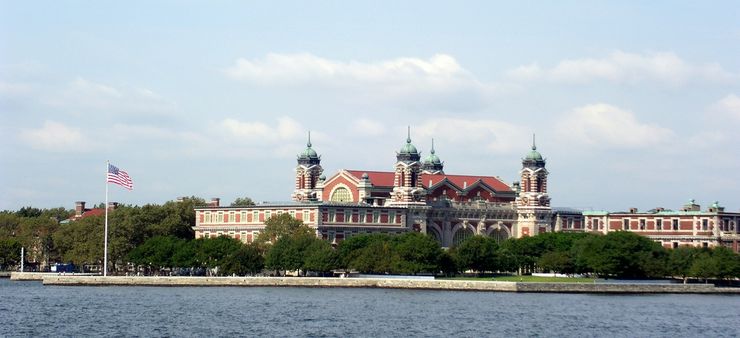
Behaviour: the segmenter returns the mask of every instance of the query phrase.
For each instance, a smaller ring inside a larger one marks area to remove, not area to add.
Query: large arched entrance
[[[499,227],[499,228],[493,230],[487,235],[490,237],[496,240],[497,243],[500,244],[509,238],[509,234],[508,233],[503,227]]]
[[[469,227],[461,227],[454,233],[453,237],[452,246],[456,246],[463,242],[467,239],[473,236],[474,234],[473,230],[468,228]]]

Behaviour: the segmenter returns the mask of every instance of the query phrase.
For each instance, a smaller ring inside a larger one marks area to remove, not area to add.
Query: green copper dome
[[[403,154],[418,154],[418,152],[415,146],[412,144],[410,139],[407,139],[407,143],[400,149],[400,153]]]
[[[308,134],[307,148],[297,156],[298,163],[304,165],[311,165],[320,163],[320,157],[314,149],[312,149],[312,145],[310,139],[310,131]]]
[[[544,168],[545,164],[545,161],[542,155],[538,151],[535,142],[535,138],[533,134],[533,141],[532,145],[531,150],[526,156],[523,160],[524,167],[535,168]]]
[[[434,146],[434,142],[432,139],[432,146],[430,150],[430,153],[424,161],[424,164],[442,164],[442,163],[439,157],[435,154]]]
[[[406,143],[402,146],[400,150],[397,154],[397,161],[404,161],[408,162],[415,161],[420,161],[420,155],[416,147],[411,143],[410,132],[410,126],[408,132]]]
[[[543,158],[541,154],[536,150],[536,146],[533,145],[532,150],[527,154],[526,159],[529,160],[539,161],[543,160]]]

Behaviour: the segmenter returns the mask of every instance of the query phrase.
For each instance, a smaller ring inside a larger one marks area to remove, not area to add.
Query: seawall
[[[10,279],[16,281],[43,281],[43,278],[47,276],[56,276],[60,273],[52,272],[10,272]],[[73,274],[67,274],[67,276],[90,276],[97,275],[99,274],[87,273],[75,273]]]
[[[331,287],[364,288],[420,289],[433,290],[480,291],[555,293],[681,293],[706,294],[740,294],[740,288],[718,288],[710,284],[599,284],[577,283],[534,283],[454,280],[424,280],[402,279],[362,278],[262,277],[173,277],[95,276],[47,275],[42,276],[43,285],[92,286],[197,286],[201,287],[216,286],[260,287]]]

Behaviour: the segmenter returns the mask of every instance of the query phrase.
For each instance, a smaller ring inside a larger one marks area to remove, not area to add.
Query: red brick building
[[[519,181],[508,185],[496,176],[457,175],[444,173],[444,164],[436,154],[433,144],[429,156],[422,160],[420,153],[412,143],[409,135],[396,155],[396,161],[391,171],[375,171],[342,169],[328,178],[322,174],[321,158],[313,148],[309,137],[306,149],[298,155],[295,171],[295,188],[290,202],[268,203],[247,207],[221,207],[217,198],[209,206],[196,208],[195,238],[227,235],[250,243],[264,227],[264,221],[274,215],[287,213],[315,229],[317,236],[336,242],[358,233],[416,231],[430,234],[444,246],[452,246],[475,234],[487,235],[502,240],[512,237],[533,236],[541,232],[558,231],[596,232],[631,231],[650,237],[668,247],[680,245],[708,246],[725,245],[738,252],[738,224],[740,213],[727,212],[716,203],[705,212],[692,202],[679,211],[658,209],[640,213],[635,210],[623,212],[582,211],[569,208],[552,208],[548,188],[548,173],[545,159],[537,150],[534,139],[530,152],[523,158]]]

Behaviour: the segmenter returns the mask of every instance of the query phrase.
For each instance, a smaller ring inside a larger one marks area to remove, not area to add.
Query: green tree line
[[[629,232],[611,232],[605,235],[596,234],[555,232],[499,242],[487,236],[473,236],[455,247],[445,250],[430,236],[413,232],[398,234],[379,233],[354,235],[334,247],[318,237],[315,230],[286,214],[276,215],[266,221],[266,227],[252,244],[246,244],[227,237],[193,239],[194,206],[206,204],[202,199],[191,197],[178,202],[171,201],[162,205],[120,206],[109,214],[109,254],[114,271],[142,272],[147,274],[170,273],[241,275],[264,273],[281,275],[288,271],[296,271],[300,274],[324,275],[334,270],[355,271],[374,274],[439,274],[452,275],[465,272],[486,273],[512,273],[553,272],[565,274],[587,273],[609,278],[639,278],[662,277],[717,279],[740,278],[740,256],[724,246],[710,249],[687,247],[668,249],[645,237]],[[73,213],[62,208],[43,210],[27,207],[15,212],[0,212],[0,264],[3,268],[18,265],[20,246],[27,248],[30,260],[71,262],[78,266],[102,263],[103,218],[95,215],[61,225],[59,221],[68,218]],[[240,198],[234,203],[248,205],[252,203],[248,198]]]

